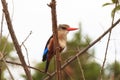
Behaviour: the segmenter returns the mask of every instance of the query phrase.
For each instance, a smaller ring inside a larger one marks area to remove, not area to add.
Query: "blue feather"
[[[46,55],[48,52],[48,48],[46,47],[44,51],[43,55]]]

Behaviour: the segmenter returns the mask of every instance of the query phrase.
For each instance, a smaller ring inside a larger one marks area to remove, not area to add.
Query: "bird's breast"
[[[65,48],[66,44],[66,40],[59,40],[59,44],[61,48]]]

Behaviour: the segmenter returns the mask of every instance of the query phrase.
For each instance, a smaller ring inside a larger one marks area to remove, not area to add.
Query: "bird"
[[[77,30],[79,28],[71,28],[69,25],[65,24],[59,24],[58,29],[57,27],[58,35],[58,41],[60,48],[60,52],[62,52],[66,46],[67,39],[67,35],[69,31]],[[43,54],[42,62],[43,60],[43,62],[46,61],[45,74],[48,70],[48,66],[49,68],[50,61],[55,54],[54,50],[55,52],[54,48],[55,50],[54,45],[54,43],[53,34],[48,40],[45,47]]]

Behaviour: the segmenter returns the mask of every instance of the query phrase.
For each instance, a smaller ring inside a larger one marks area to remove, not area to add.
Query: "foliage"
[[[115,9],[114,7],[111,13],[112,19],[115,13],[116,12],[120,10],[120,6],[119,2],[120,4],[119,0],[110,0],[113,2],[109,3],[106,3],[102,5],[104,6],[111,5],[115,5]]]
[[[113,62],[115,63],[109,64],[107,67],[108,72],[109,70],[109,79],[111,76],[116,80],[120,80],[120,63],[117,61]]]
[[[11,53],[14,49],[13,43],[9,42],[6,37],[2,37],[0,45],[0,52],[4,52],[2,54],[5,56],[3,57],[10,58],[11,58],[10,55],[10,51]],[[3,73],[6,69],[5,65],[1,62],[0,63],[0,68],[2,71]],[[2,80],[6,80],[5,79],[3,76],[5,74],[0,75],[1,76],[2,76]]]
[[[2,52],[4,48],[5,48],[4,52],[7,53],[8,53],[8,56],[10,52],[14,50],[13,44],[11,42],[7,41],[7,38],[5,37],[3,37],[0,44],[0,51]],[[5,46],[6,44],[6,48]]]
[[[97,80],[99,75],[100,67],[100,65],[98,63],[94,62],[90,62],[89,64],[85,65],[84,69],[83,67],[85,74],[85,76],[86,80]]]

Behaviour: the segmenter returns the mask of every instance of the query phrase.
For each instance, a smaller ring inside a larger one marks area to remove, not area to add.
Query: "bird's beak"
[[[69,31],[77,30],[79,28],[72,28],[70,27],[66,29]]]

